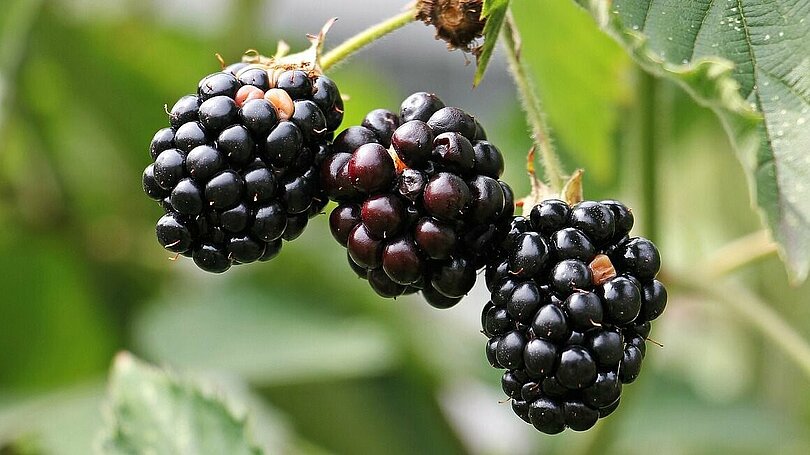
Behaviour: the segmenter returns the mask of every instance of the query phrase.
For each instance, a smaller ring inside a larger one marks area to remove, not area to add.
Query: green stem
[[[657,111],[657,83],[655,77],[643,70],[638,70],[639,79],[638,90],[640,101],[640,112],[639,127],[641,154],[641,166],[642,190],[641,194],[643,211],[642,218],[647,237],[653,240],[658,240],[658,226],[656,204],[658,195],[657,162],[658,147],[657,142],[657,132],[658,126],[656,121]]]
[[[700,276],[722,277],[777,252],[777,246],[766,230],[761,230],[732,241],[717,250],[698,267]]]
[[[667,270],[666,279],[674,285],[678,285],[725,304],[734,310],[744,320],[783,351],[801,370],[810,380],[810,344],[774,310],[757,296],[748,290],[740,286],[718,284],[716,279],[709,277],[694,277],[684,273],[672,273]]]
[[[520,59],[520,36],[510,12],[505,21],[501,34],[506,53],[509,69],[518,91],[519,96],[532,132],[532,136],[547,180],[552,190],[559,193],[562,189],[565,180],[559,158],[556,153],[550,139],[549,128],[545,120],[541,102],[533,85],[526,66]]]
[[[410,9],[410,10],[390,18],[365,30],[350,38],[321,57],[320,63],[322,70],[325,71],[349,57],[367,45],[400,28],[415,20],[416,18],[416,9]]]
[[[14,1],[4,9],[4,18],[0,19],[0,132],[4,129],[5,117],[13,107],[15,96],[14,87],[23,63],[27,55],[27,50],[31,43],[30,36],[33,32],[37,18],[44,3],[43,0]]]

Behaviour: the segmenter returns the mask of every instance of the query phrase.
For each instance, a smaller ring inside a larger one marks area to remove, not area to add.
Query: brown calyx
[[[436,38],[446,41],[449,49],[460,49],[471,53],[475,46],[474,41],[482,36],[483,31],[486,20],[481,18],[481,13],[483,6],[483,0],[419,0],[417,19],[422,21],[427,25],[433,25],[436,29]]]
[[[271,83],[271,87],[275,87],[275,83],[282,72],[290,70],[301,70],[306,72],[311,79],[323,74],[320,64],[320,60],[326,35],[337,18],[332,18],[325,24],[317,35],[307,34],[311,46],[304,51],[289,55],[289,47],[285,42],[280,41],[276,52],[273,56],[267,57],[252,49],[245,52],[241,60],[253,68],[258,67],[267,70]]]

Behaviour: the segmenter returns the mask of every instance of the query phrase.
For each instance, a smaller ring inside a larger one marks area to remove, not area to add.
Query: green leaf
[[[487,17],[491,15],[491,14],[499,9],[508,7],[509,0],[484,0],[482,10],[481,17]]]
[[[485,0],[482,9],[481,17],[487,19],[483,32],[485,41],[476,55],[477,63],[473,86],[477,86],[481,81],[491,58],[491,56],[497,42],[502,25],[508,11],[509,4],[509,0]]]
[[[270,295],[221,284],[215,289],[202,285],[166,295],[167,299],[149,308],[135,323],[136,344],[151,357],[180,367],[198,370],[235,372],[252,383],[265,385],[313,380],[340,379],[377,375],[393,367],[400,360],[392,339],[379,324],[367,319],[341,317],[321,307],[312,297],[280,289]]]
[[[121,353],[116,359],[111,377],[109,406],[110,418],[108,431],[101,443],[102,452],[110,454],[130,454],[149,453],[157,455],[164,454],[261,454],[248,440],[245,421],[237,419],[220,400],[202,392],[199,388],[166,372],[150,366],[136,359],[128,353]]]
[[[747,174],[752,196],[780,247],[780,253],[794,282],[800,282],[807,278],[810,265],[810,122],[810,0],[774,0],[766,2],[752,0],[716,1],[652,0],[576,0],[592,14],[602,28],[619,41],[646,70],[677,82],[699,102],[715,111],[729,134]]]
[[[539,92],[547,119],[565,167],[569,169],[585,167],[586,186],[592,196],[606,191],[606,186],[614,184],[618,165],[617,150],[619,143],[614,135],[622,118],[621,111],[632,95],[625,82],[630,61],[621,47],[594,27],[590,16],[575,4],[556,0],[535,0],[512,3],[510,7],[521,34],[521,58],[531,72]],[[513,150],[517,152],[510,161],[519,161],[517,177],[510,183],[518,194],[525,194],[514,186],[526,181],[523,156],[530,145],[526,136],[523,119],[517,118],[515,123],[523,130],[514,131],[507,139],[524,137],[526,142],[514,146],[502,145],[502,150]],[[542,18],[543,27],[537,27],[538,18]]]
[[[100,407],[104,397],[104,386],[102,380],[94,381],[72,386],[43,394],[25,396],[0,394],[0,447],[10,445],[15,446],[21,443],[33,447],[32,453],[65,454],[85,454],[90,453],[102,422]]]

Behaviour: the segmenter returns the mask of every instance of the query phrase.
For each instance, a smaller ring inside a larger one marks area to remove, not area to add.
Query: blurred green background
[[[762,228],[750,205],[744,176],[718,120],[675,86],[640,75],[626,55],[571,2],[555,0],[512,2],[523,35],[523,56],[531,66],[567,169],[586,169],[586,198],[621,198],[635,208],[639,221],[635,232],[652,237],[662,249],[670,291],[670,305],[651,333],[665,348],[650,347],[640,380],[624,389],[622,407],[590,432],[542,436],[513,415],[500,390],[500,374],[485,361],[478,315],[488,296],[482,283],[456,308],[437,312],[415,298],[381,300],[345,266],[345,251],[331,239],[325,218],[316,219],[298,242],[286,244],[279,259],[215,276],[199,271],[187,259],[173,262],[154,240],[153,226],[161,210],[141,193],[140,179],[152,133],[167,123],[162,106],[195,89],[199,78],[218,69],[215,52],[234,62],[249,47],[272,53],[279,38],[300,49],[330,16],[339,16],[326,48],[399,11],[404,2],[282,0],[3,0],[0,18],[0,454],[87,454],[101,426],[105,376],[115,351],[126,349],[156,364],[170,366],[217,387],[230,403],[250,410],[254,437],[272,453],[434,453],[513,454],[546,453],[699,454],[708,453],[808,453],[810,446],[810,381],[775,344],[730,305],[680,285],[678,277],[703,274],[717,248]],[[481,87],[471,89],[474,67],[461,52],[448,54],[429,27],[412,23],[330,73],[347,96],[345,126],[359,123],[366,111],[378,107],[395,108],[412,91],[427,90],[477,115],[508,160],[505,178],[520,195],[529,191],[523,165],[531,142],[502,58],[497,54]],[[750,290],[806,338],[810,337],[810,285],[790,289],[781,262],[772,254],[713,282]]]

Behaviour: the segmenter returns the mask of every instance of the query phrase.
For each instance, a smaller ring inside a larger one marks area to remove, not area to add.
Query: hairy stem
[[[529,76],[527,67],[520,59],[520,35],[512,16],[508,14],[503,26],[501,38],[505,48],[510,73],[514,81],[532,133],[533,140],[539,153],[540,161],[549,185],[553,191],[560,193],[565,180],[559,158],[556,153],[550,139],[549,130],[539,97]]]
[[[345,41],[321,57],[320,64],[321,68],[325,71],[349,57],[367,45],[400,28],[415,20],[417,13],[415,9],[411,9],[398,15],[394,16],[363,31]]]

